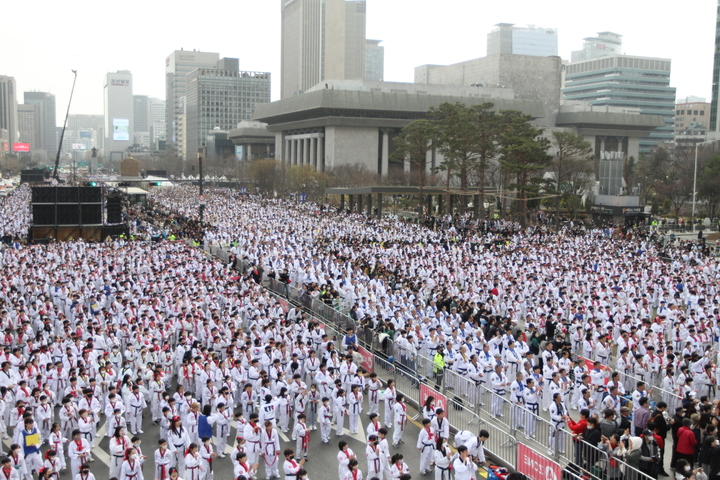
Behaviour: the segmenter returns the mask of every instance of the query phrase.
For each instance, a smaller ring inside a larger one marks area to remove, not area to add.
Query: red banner
[[[373,374],[374,370],[374,354],[366,350],[364,347],[358,346],[358,352],[362,355],[363,359],[360,365],[367,371]]]
[[[421,406],[425,404],[426,399],[430,396],[434,397],[435,409],[442,408],[446,413],[446,419],[448,414],[447,403],[447,397],[442,394],[436,390],[423,383],[420,386],[420,404]]]
[[[518,447],[518,455],[517,468],[518,472],[522,473],[534,480],[561,480],[562,474],[562,467],[557,463],[519,442]]]
[[[289,306],[288,301],[282,298],[278,298],[278,302],[284,313],[287,313],[289,310]]]
[[[594,370],[594,361],[591,360],[581,356],[577,357],[580,359],[584,362],[588,372]],[[612,369],[609,367],[601,364],[600,366],[600,370],[605,370],[609,371]],[[609,375],[604,378],[604,384],[606,385],[609,383],[610,379]]]

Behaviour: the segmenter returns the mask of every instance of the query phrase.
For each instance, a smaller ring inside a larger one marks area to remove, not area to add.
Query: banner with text
[[[447,397],[436,390],[423,383],[420,386],[420,404],[421,406],[425,404],[426,399],[430,396],[434,397],[435,409],[441,408],[447,413]],[[422,410],[420,407],[420,411]]]
[[[363,347],[358,346],[358,352],[363,358],[361,365],[367,372],[374,373],[374,354],[373,354]]]
[[[533,480],[561,480],[562,474],[562,467],[557,463],[519,442],[518,449],[517,471],[525,475]]]

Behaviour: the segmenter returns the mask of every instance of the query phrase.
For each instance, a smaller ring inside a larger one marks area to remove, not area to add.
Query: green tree
[[[499,149],[498,137],[500,132],[499,128],[500,126],[498,114],[494,110],[494,104],[489,102],[479,105],[475,105],[470,108],[470,118],[473,128],[473,132],[471,148],[475,155],[472,159],[472,163],[478,179],[478,203],[477,210],[479,218],[484,218],[485,214],[484,208],[485,194],[485,181],[486,174],[490,161],[497,157]]]
[[[308,164],[304,164],[289,167],[286,174],[287,186],[291,192],[306,193],[310,201],[318,201],[323,197],[325,189],[328,183],[329,176],[324,173],[316,171],[314,167]]]
[[[272,195],[275,191],[284,189],[284,170],[281,162],[271,159],[261,159],[250,162],[249,170],[250,176],[261,192],[267,195]]]
[[[446,194],[448,207],[450,203],[450,196],[449,189],[451,177],[457,174],[461,190],[468,190],[468,175],[472,169],[475,152],[473,148],[475,132],[470,109],[465,105],[458,102],[454,104],[445,102],[436,108],[431,108],[427,117],[436,125],[437,133],[437,139],[436,143],[438,152],[442,154],[444,159],[438,169],[446,171],[446,185],[449,190]]]
[[[529,123],[532,117],[515,110],[500,111],[500,133],[499,137],[500,149],[500,164],[504,171],[515,179],[515,183],[507,186],[516,190],[518,211],[521,225],[526,227],[527,221],[527,202],[528,194],[539,190],[538,183],[532,175],[546,169],[552,160],[547,151],[550,145],[550,141],[542,136],[543,130],[534,127]]]
[[[436,146],[437,132],[436,124],[432,121],[424,119],[420,119],[412,122],[403,128],[400,133],[394,140],[397,149],[393,152],[393,157],[399,161],[403,161],[407,158],[411,164],[416,166],[418,170],[419,196],[419,201],[418,210],[420,219],[424,218],[424,199],[423,190],[425,183],[425,178],[427,163],[427,153],[433,150]]]
[[[713,220],[717,215],[720,208],[720,154],[716,154],[709,158],[698,179],[697,186],[697,193],[698,197],[706,202],[708,217]]]
[[[668,174],[671,164],[671,160],[667,151],[662,148],[657,148],[649,155],[641,154],[637,162],[632,165],[632,171],[628,168],[626,172],[626,181],[628,184],[628,190],[631,191],[637,186],[641,205],[648,203],[657,192],[657,187],[668,182]]]
[[[589,142],[585,141],[583,137],[577,133],[564,131],[554,131],[551,138],[551,144],[556,153],[549,170],[554,174],[555,212],[555,227],[559,229],[560,207],[563,202],[569,210],[576,212],[579,207],[579,197],[590,185],[592,174],[593,149]]]

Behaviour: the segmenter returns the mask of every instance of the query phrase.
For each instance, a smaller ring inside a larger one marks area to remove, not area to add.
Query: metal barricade
[[[655,382],[651,382],[632,375],[621,372],[619,372],[621,381],[626,390],[626,394],[630,395],[636,388],[638,382],[643,381],[649,386],[646,388],[652,388],[653,392],[651,399],[657,401],[664,400],[668,405],[668,411],[674,411],[674,407],[679,405],[683,398],[676,392],[672,392],[664,389],[660,386],[663,378],[660,374]],[[674,402],[674,406],[671,403]]]
[[[493,424],[485,423],[480,425],[480,429],[486,430],[489,434],[489,436],[483,447],[495,457],[513,467],[517,466],[517,441],[514,437]]]

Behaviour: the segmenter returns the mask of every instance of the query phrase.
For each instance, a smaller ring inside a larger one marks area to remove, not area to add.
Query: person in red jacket
[[[582,458],[582,449],[583,443],[582,439],[587,429],[588,423],[588,418],[590,414],[588,409],[582,409],[580,412],[580,418],[576,423],[574,420],[570,419],[567,423],[570,430],[573,434],[575,455],[575,463],[579,465]]]
[[[694,433],[690,428],[692,421],[688,418],[684,418],[682,421],[682,426],[677,432],[678,440],[676,447],[676,458],[678,459],[685,458],[690,465],[693,464],[695,449],[695,445],[698,443]]]

